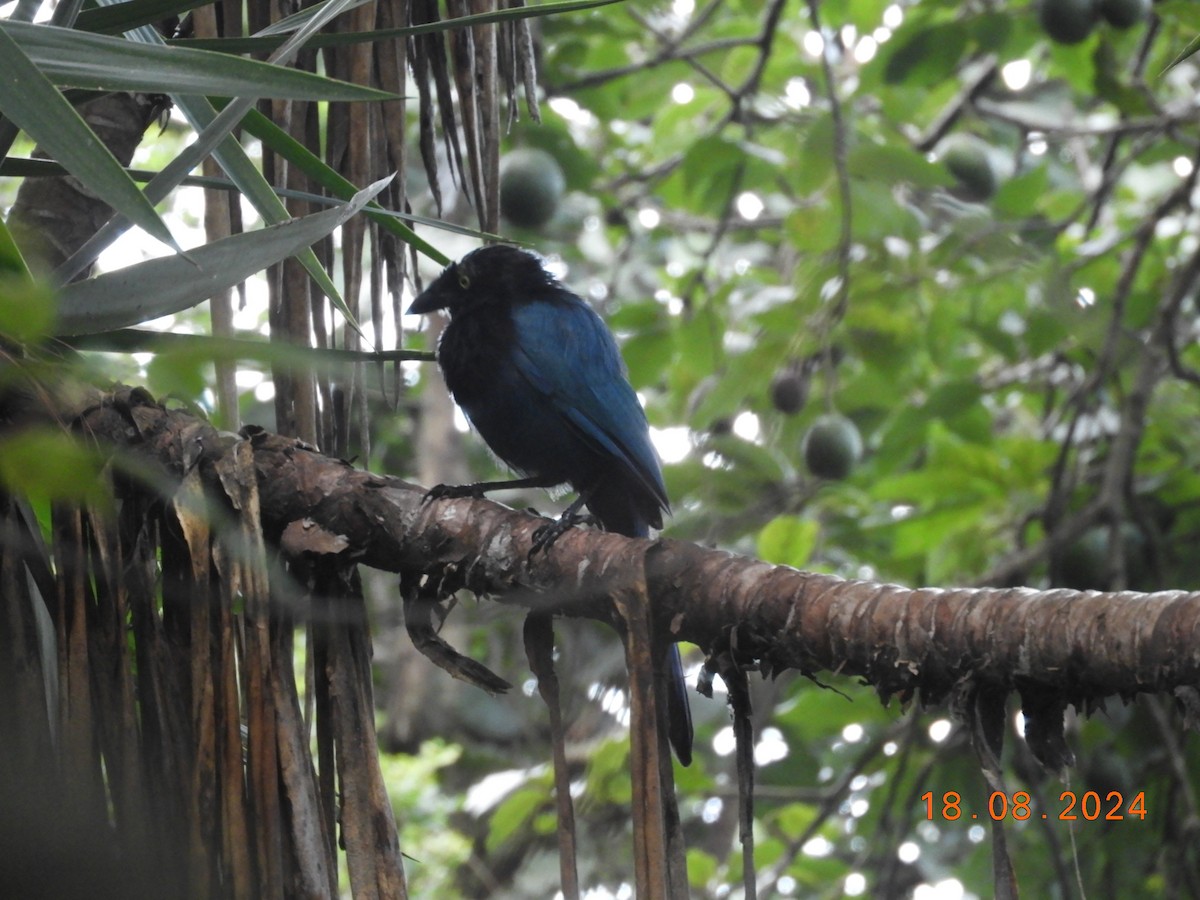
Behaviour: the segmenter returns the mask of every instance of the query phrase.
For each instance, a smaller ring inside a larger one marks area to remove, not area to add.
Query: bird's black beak
[[[408,308],[407,314],[426,314],[446,307],[446,302],[435,282],[420,294]]]

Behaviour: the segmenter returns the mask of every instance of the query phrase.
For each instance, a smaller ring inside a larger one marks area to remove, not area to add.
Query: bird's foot
[[[422,499],[422,504],[441,499],[457,499],[466,498],[481,499],[485,497],[484,485],[476,483],[475,484],[455,485],[443,484],[437,485],[427,491]]]
[[[538,552],[548,552],[551,546],[567,531],[578,524],[591,524],[595,521],[593,516],[586,514],[580,514],[568,509],[560,518],[539,527],[533,532],[531,548],[526,559],[532,559]]]

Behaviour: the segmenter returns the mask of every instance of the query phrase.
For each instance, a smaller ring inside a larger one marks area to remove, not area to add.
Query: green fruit
[[[1119,29],[1127,29],[1146,19],[1150,11],[1151,5],[1151,0],[1099,0],[1098,7],[1099,14],[1112,26]]]
[[[802,448],[806,466],[813,475],[832,480],[840,480],[849,476],[861,458],[863,447],[860,434],[853,422],[841,415],[831,414],[818,418],[805,435]]]
[[[534,148],[519,148],[507,154],[500,164],[500,205],[502,215],[514,225],[526,228],[538,228],[544,225],[554,216],[565,189],[565,177],[556,160],[547,152]]]
[[[770,385],[770,395],[773,406],[780,412],[789,415],[798,413],[805,405],[808,397],[809,387],[808,380],[804,373],[792,367],[788,367],[776,374]]]
[[[947,170],[956,180],[960,192],[967,200],[984,201],[993,196],[997,188],[999,179],[992,161],[992,151],[988,144],[975,136],[963,134],[955,134],[946,138],[939,147],[938,156]]]
[[[1095,0],[1042,0],[1039,12],[1039,17],[1043,30],[1053,41],[1064,44],[1076,44],[1086,39],[1095,24],[1097,12]]]

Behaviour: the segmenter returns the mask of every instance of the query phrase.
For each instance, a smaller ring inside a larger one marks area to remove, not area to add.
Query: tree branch
[[[307,552],[333,552],[385,571],[419,572],[438,583],[443,594],[465,589],[525,608],[615,622],[611,598],[635,587],[643,561],[653,611],[674,638],[695,642],[708,653],[731,652],[740,663],[769,675],[791,668],[809,676],[824,670],[861,677],[883,696],[920,694],[925,703],[943,702],[973,685],[1021,692],[1027,715],[1058,710],[1039,726],[1060,732],[1062,702],[1085,708],[1111,694],[1191,691],[1200,680],[1200,592],[1104,593],[1063,590],[906,588],[803,572],[675,540],[643,540],[579,529],[568,530],[551,550],[528,560],[534,530],[545,520],[486,500],[460,499],[423,502],[424,490],[400,479],[371,474],[321,454],[299,442],[259,430],[224,437],[195,417],[159,406],[142,390],[123,390],[97,400],[75,418],[78,428],[102,442],[123,448],[179,478],[193,463],[208,480],[216,461],[240,444],[250,443],[258,477],[265,537],[275,544],[289,523],[310,522],[345,541]]]

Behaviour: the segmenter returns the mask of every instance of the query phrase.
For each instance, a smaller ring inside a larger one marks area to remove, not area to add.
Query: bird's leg
[[[580,515],[579,511],[587,501],[591,492],[581,492],[577,498],[566,508],[559,518],[548,524],[541,526],[534,531],[532,538],[532,546],[528,555],[529,559],[539,551],[547,551],[560,536],[575,525],[594,521],[590,515]]]
[[[526,478],[502,481],[480,482],[462,485],[440,484],[428,490],[422,499],[423,504],[438,499],[472,498],[483,499],[488,492],[504,489],[514,489],[536,487],[545,488],[554,487],[558,482],[539,477]]]

